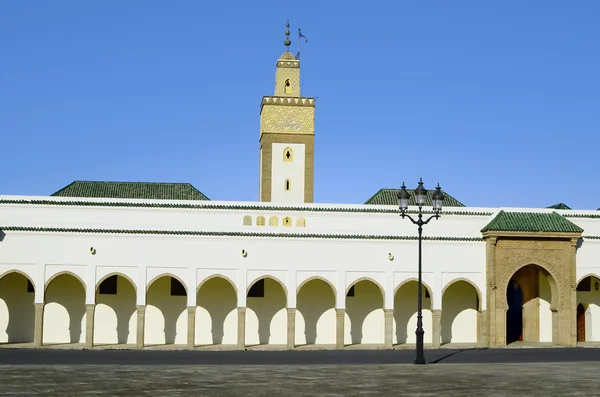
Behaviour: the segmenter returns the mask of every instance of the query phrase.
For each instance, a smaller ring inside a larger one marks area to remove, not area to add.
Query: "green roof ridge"
[[[367,200],[364,204],[371,205],[398,205],[397,196],[399,189],[389,188],[382,188]],[[445,207],[466,207],[466,206],[443,190],[444,198],[442,205]],[[409,206],[415,206],[417,205],[414,193],[415,189],[407,189],[410,195],[409,202]],[[425,206],[432,206],[432,196],[435,189],[427,190],[427,195],[425,203]]]
[[[209,198],[189,183],[145,182],[102,181],[87,181],[77,180],[50,195],[56,197],[104,198],[143,199],[170,200],[210,200]]]
[[[482,233],[490,231],[504,231],[527,232],[545,232],[568,233],[582,233],[583,229],[578,226],[564,217],[555,212],[548,213],[526,212],[508,212],[501,210],[481,231]]]
[[[572,210],[572,208],[571,208],[565,204],[561,202],[551,206],[545,208],[551,209],[566,210]]]

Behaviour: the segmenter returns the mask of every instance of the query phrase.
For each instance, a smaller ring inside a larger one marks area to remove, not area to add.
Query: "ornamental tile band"
[[[193,236],[222,237],[248,237],[271,238],[293,238],[316,239],[339,239],[346,240],[350,239],[369,240],[398,240],[415,241],[419,239],[415,236],[379,235],[355,235],[333,234],[288,233],[237,232],[208,231],[164,230],[139,230],[117,229],[98,229],[64,228],[40,227],[5,226],[0,228],[0,230],[7,232],[28,232],[51,233],[71,233],[96,234],[160,235]],[[483,242],[485,239],[478,237],[451,237],[425,236],[422,240],[433,241],[478,242]]]

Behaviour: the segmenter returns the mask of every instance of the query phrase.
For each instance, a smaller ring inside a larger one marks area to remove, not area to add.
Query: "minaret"
[[[300,60],[289,52],[290,40],[289,21],[286,25],[285,52],[277,59],[275,78],[275,91],[273,96],[266,96],[262,99],[260,115],[260,184],[259,191],[260,201],[290,203],[313,203],[314,180],[314,98],[302,97],[300,89]]]

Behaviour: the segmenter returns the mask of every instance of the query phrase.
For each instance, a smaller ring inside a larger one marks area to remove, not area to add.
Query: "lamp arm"
[[[419,224],[419,222],[414,220],[411,216],[407,214],[403,211],[401,215],[403,219],[404,218],[406,217],[414,224]]]

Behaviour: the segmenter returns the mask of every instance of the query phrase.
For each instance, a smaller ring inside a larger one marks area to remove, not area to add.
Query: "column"
[[[237,345],[238,349],[245,349],[245,333],[246,311],[246,307],[238,307],[238,326]]]
[[[384,309],[384,319],[385,323],[384,325],[385,329],[384,342],[384,348],[392,348],[393,344],[393,316],[394,312],[393,309]]]
[[[95,305],[96,304],[86,304],[86,326],[85,347],[89,348],[93,348],[94,329]]]
[[[136,348],[141,349],[144,347],[145,323],[145,317],[146,305],[137,305],[137,321],[136,344]]]
[[[486,310],[478,311],[478,338],[477,340],[479,345],[489,347],[488,322],[488,313]]]
[[[196,313],[196,306],[188,306],[188,315],[187,338],[187,347],[192,350],[195,346],[195,335]]]
[[[341,350],[344,346],[344,337],[345,333],[344,329],[345,321],[345,309],[336,309],[336,348]]]
[[[441,344],[441,324],[442,310],[432,310],[432,343],[434,348],[439,348]]]
[[[35,313],[34,336],[34,347],[41,347],[43,344],[43,331],[44,309],[44,303],[35,303]]]
[[[287,311],[287,348],[292,350],[295,346],[295,326],[296,312],[296,308],[288,308]]]

